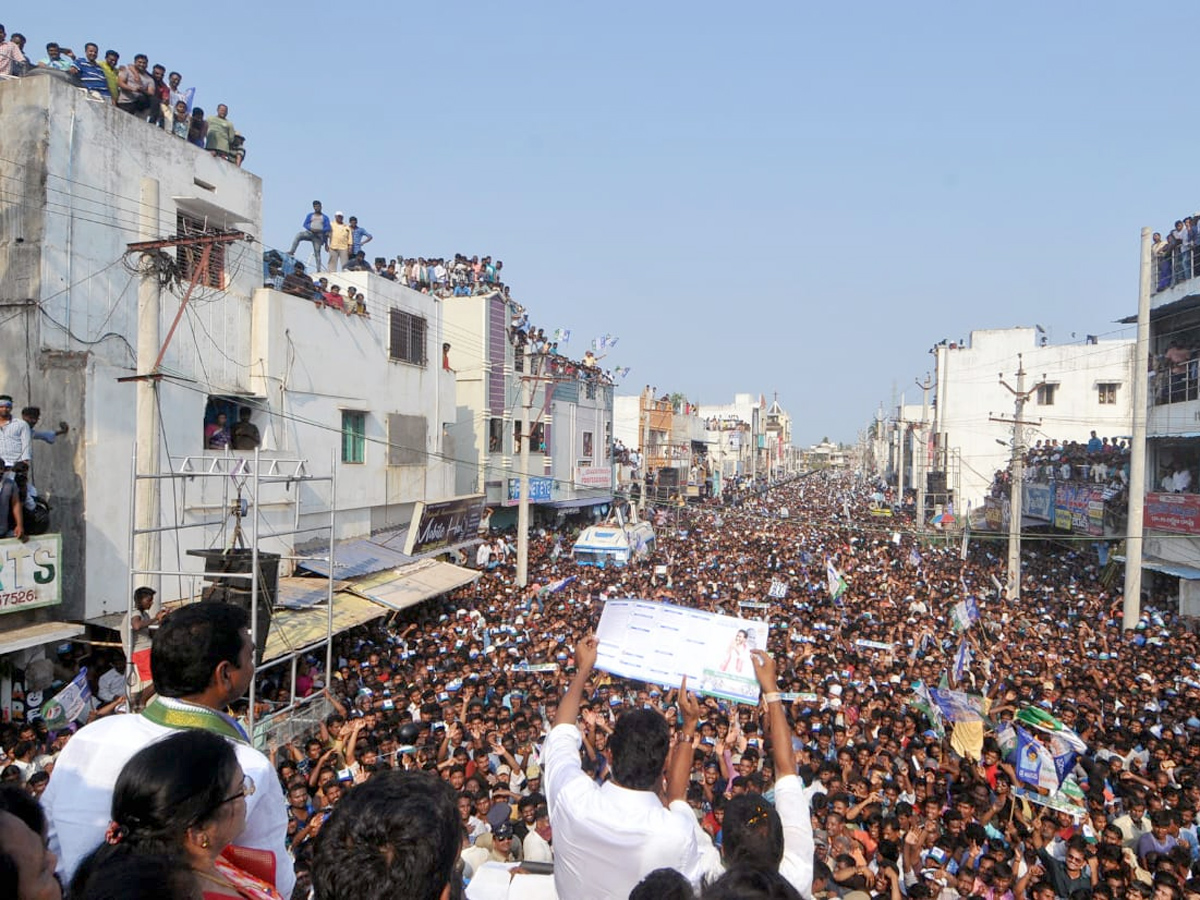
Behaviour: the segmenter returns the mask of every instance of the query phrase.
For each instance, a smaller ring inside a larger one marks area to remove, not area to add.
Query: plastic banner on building
[[[553,479],[540,476],[530,476],[529,481],[529,498],[532,503],[549,502],[552,498]],[[520,501],[521,493],[521,478],[509,478],[508,483],[508,496],[506,505],[514,505]]]
[[[1144,520],[1145,527],[1186,534],[1200,534],[1200,495],[1181,493],[1149,493],[1145,495]]]
[[[0,614],[61,604],[61,535],[53,534],[30,538],[26,543],[16,539],[0,540]]]

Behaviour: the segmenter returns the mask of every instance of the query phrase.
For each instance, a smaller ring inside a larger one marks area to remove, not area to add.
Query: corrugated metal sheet
[[[402,532],[394,531],[368,538],[338,542],[334,549],[335,570],[332,576],[339,579],[356,578],[414,563],[415,559],[394,548],[403,544]],[[327,577],[330,573],[328,563],[323,560],[305,560],[298,565],[307,571]]]
[[[327,608],[310,608],[297,610],[287,609],[276,612],[272,618],[270,631],[260,663],[271,661],[325,642],[329,628]],[[333,610],[334,614],[333,631],[335,635],[384,615],[387,611],[376,604],[347,592],[341,592],[334,595]]]
[[[439,561],[428,559],[385,573],[381,573],[357,581],[350,585],[350,590],[391,610],[401,610],[476,580],[482,573]]]
[[[328,600],[328,582],[327,578],[295,577],[279,578],[276,607],[288,609],[309,609]],[[344,581],[334,581],[333,590],[335,594],[347,586]]]

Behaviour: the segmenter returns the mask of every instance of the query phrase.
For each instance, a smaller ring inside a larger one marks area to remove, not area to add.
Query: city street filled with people
[[[318,731],[258,752],[245,744],[236,718],[252,671],[238,659],[188,664],[197,644],[237,625],[169,615],[155,640],[152,662],[159,695],[142,715],[107,714],[78,731],[4,725],[4,809],[17,814],[21,795],[41,797],[51,849],[72,896],[105,896],[103,884],[182,876],[162,859],[188,860],[205,895],[315,897],[437,896],[447,883],[471,897],[489,862],[551,863],[553,876],[521,874],[510,890],[530,878],[559,897],[739,896],[1021,900],[1195,897],[1200,701],[1195,624],[1176,617],[1166,596],[1149,592],[1136,630],[1121,629],[1121,596],[1087,545],[1026,544],[1021,599],[1003,602],[1004,545],[975,535],[926,537],[868,514],[875,486],[820,472],[763,490],[752,485],[705,504],[659,509],[655,555],[625,568],[582,568],[569,559],[575,527],[537,528],[531,542],[528,588],[516,586],[514,535],[494,532],[474,557],[484,574],[474,584],[337,638],[335,672],[322,672],[323,654],[299,667],[296,692],[329,698],[335,709]],[[606,599],[635,597],[768,622],[770,638],[748,655],[763,693],[760,704],[736,704],[664,685],[623,680],[596,669],[595,629]],[[204,728],[230,738],[238,753],[214,765],[224,781],[192,784],[179,760],[221,750],[183,744],[150,767],[162,783],[131,785],[126,761],[155,735]],[[433,893],[369,893],[366,884],[403,884],[402,877],[438,887]],[[270,849],[274,864],[265,868],[229,847]],[[257,692],[267,705],[293,685],[263,680]],[[101,677],[121,662],[77,659]],[[377,796],[408,797],[425,790],[423,802],[383,804]],[[390,855],[411,843],[425,847],[399,863]],[[149,840],[152,806],[164,820]]]

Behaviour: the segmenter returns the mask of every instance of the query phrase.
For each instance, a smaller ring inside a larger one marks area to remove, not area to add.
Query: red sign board
[[[1172,493],[1149,493],[1145,495],[1144,516],[1144,526],[1168,531],[1192,534],[1200,534],[1200,494]]]

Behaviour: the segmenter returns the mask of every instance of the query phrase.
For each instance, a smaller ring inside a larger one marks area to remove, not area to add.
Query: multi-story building
[[[1143,588],[1155,595],[1178,595],[1181,613],[1200,616],[1200,423],[1200,364],[1197,360],[1200,336],[1200,256],[1181,248],[1153,259],[1150,325],[1150,368],[1148,388],[1143,567],[1155,574],[1143,581]]]
[[[530,502],[546,510],[580,509],[608,504],[613,497],[613,386],[601,372],[560,355],[536,356],[514,342],[515,307],[498,292],[487,294],[447,298],[443,305],[446,325],[447,361],[457,378],[456,409],[449,430],[456,470],[455,483],[460,493],[483,493],[495,510],[491,521],[498,526],[511,520],[520,496],[520,429],[523,405],[532,437],[529,449]]]
[[[931,481],[944,485],[957,457],[961,466],[957,481],[960,494],[953,501],[960,514],[967,504],[977,509],[989,493],[996,472],[1007,469],[1011,458],[1014,395],[1001,383],[1000,376],[1012,387],[1017,388],[1017,370],[1024,365],[1026,390],[1041,384],[1024,408],[1024,442],[1028,446],[1050,441],[1087,443],[1093,430],[1110,440],[1130,437],[1134,342],[1127,340],[1091,341],[1079,344],[1057,345],[1046,343],[1037,328],[1018,328],[972,331],[968,342],[939,344],[936,348],[936,383],[931,393],[931,431],[928,443],[926,470]]]
[[[364,291],[370,316],[351,315],[264,286],[260,178],[87,95],[54,72],[0,83],[0,115],[9,127],[0,168],[6,199],[0,207],[0,297],[7,311],[0,321],[0,390],[41,409],[44,422],[70,424],[53,445],[35,445],[33,481],[50,502],[53,531],[23,563],[18,584],[54,569],[57,593],[0,606],[0,655],[80,635],[86,622],[105,621],[127,609],[131,567],[130,550],[133,506],[144,502],[163,529],[155,544],[164,569],[198,573],[204,563],[188,553],[229,537],[227,518],[256,452],[220,446],[218,416],[233,424],[246,412],[259,434],[260,471],[271,472],[276,491],[245,506],[261,527],[258,547],[282,555],[287,568],[297,546],[320,532],[327,541],[349,541],[400,529],[413,518],[415,503],[450,500],[455,487],[444,427],[456,417],[455,374],[441,365],[440,344],[445,340],[441,302],[366,273],[338,273],[333,280]],[[139,471],[164,475],[155,505],[149,479],[132,479],[137,435],[158,434],[159,454],[138,460]],[[164,601],[193,597],[197,578],[147,576]],[[138,417],[135,396],[153,382],[152,419]],[[8,559],[24,556],[23,546],[12,540]],[[304,475],[319,472],[331,478],[319,484]],[[395,552],[388,565],[406,562]]]

